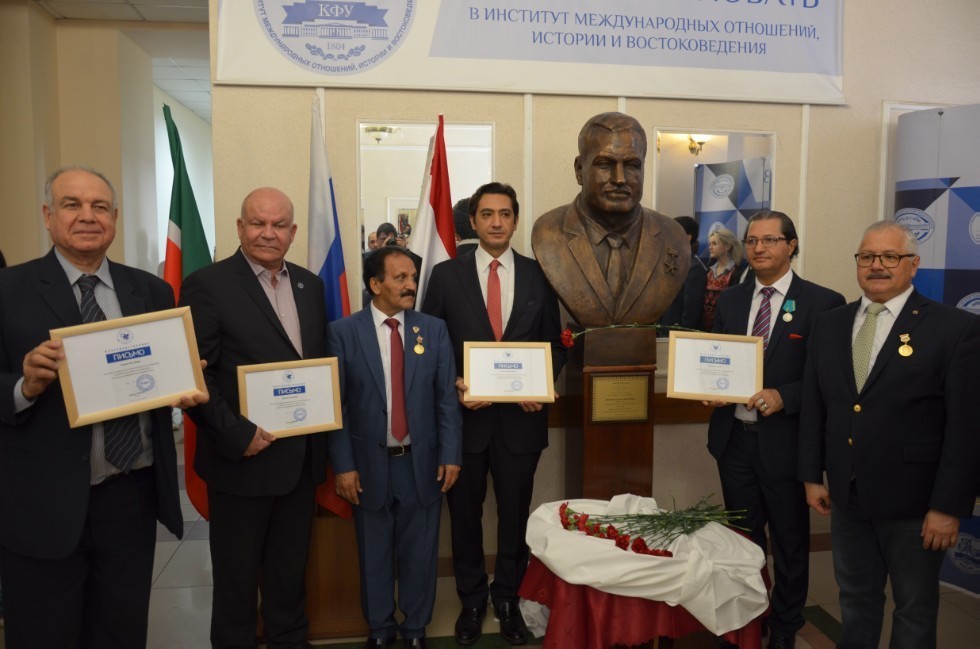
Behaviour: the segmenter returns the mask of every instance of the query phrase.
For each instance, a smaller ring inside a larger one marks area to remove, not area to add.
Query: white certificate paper
[[[743,402],[762,389],[762,337],[671,331],[669,337],[668,381],[667,396],[671,398]]]
[[[189,308],[182,308],[59,329],[51,331],[52,338],[61,340],[66,360],[58,367],[70,425],[75,427],[152,409],[175,402],[182,396],[205,391]]]
[[[464,395],[464,401],[512,402],[527,401],[550,403],[554,401],[553,380],[550,343],[516,343],[464,342],[464,383],[470,388]]]
[[[240,400],[242,415],[268,432],[278,437],[299,435],[338,429],[342,426],[339,389],[337,358],[326,358],[291,362],[244,366],[238,367]]]

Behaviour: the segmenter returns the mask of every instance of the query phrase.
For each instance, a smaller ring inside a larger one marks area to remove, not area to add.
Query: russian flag
[[[333,185],[324,141],[319,97],[314,95],[311,120],[310,166],[308,221],[308,268],[317,273],[323,281],[328,322],[350,315],[350,302]],[[352,515],[351,505],[335,493],[334,477],[331,469],[326,482],[317,490],[317,502],[337,515],[350,519]]]

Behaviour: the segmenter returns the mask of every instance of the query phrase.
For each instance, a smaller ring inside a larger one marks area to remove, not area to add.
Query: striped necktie
[[[751,335],[763,338],[763,344],[765,350],[768,345],[770,334],[771,296],[775,293],[775,289],[770,286],[761,288],[762,300],[754,322]]]

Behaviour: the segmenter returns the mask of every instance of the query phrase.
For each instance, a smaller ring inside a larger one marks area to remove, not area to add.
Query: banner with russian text
[[[349,2],[334,0],[240,0],[219,2],[216,84],[329,86],[683,98],[829,104],[844,102],[842,71],[843,0],[733,0],[694,2],[687,0],[625,0],[605,4],[590,0],[384,0]]]

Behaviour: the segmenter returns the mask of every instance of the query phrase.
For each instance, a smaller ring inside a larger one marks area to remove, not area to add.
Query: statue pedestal
[[[656,330],[651,328],[596,329],[578,338],[570,351],[566,383],[567,396],[582,403],[580,425],[571,424],[566,433],[565,496],[569,498],[588,498],[605,500],[626,492],[650,497],[652,488],[654,380],[656,365]]]

